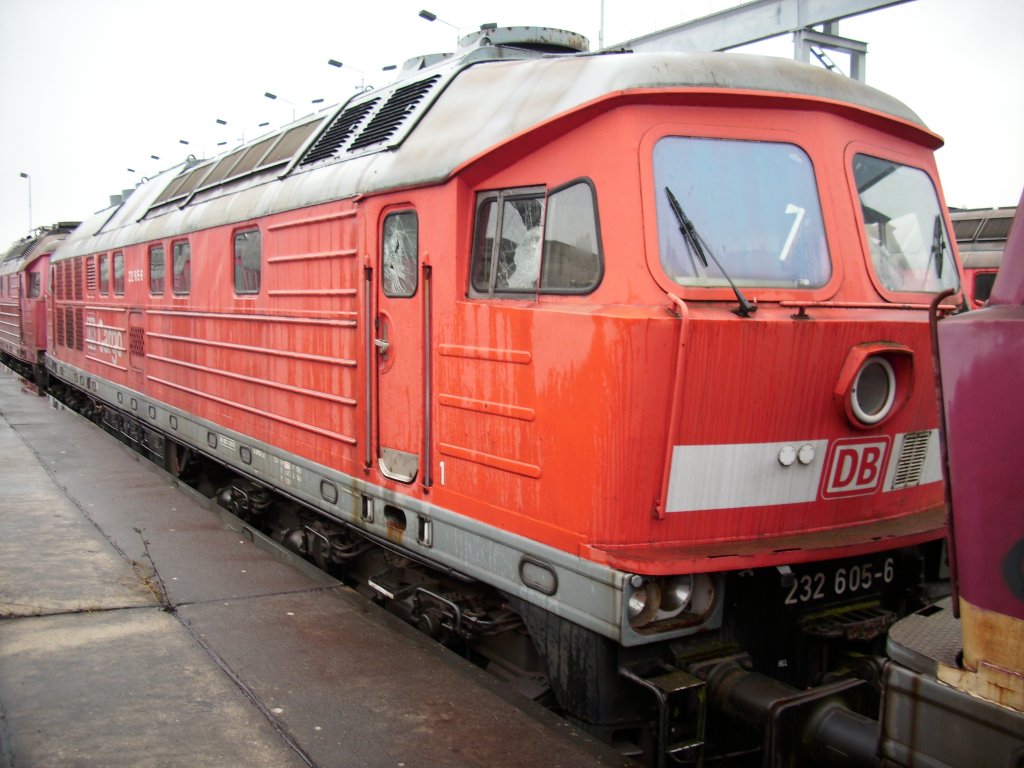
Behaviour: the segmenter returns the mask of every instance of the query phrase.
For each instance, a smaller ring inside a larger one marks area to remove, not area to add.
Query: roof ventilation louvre
[[[345,110],[337,117],[333,123],[306,153],[300,165],[308,165],[333,156],[354,131],[359,124],[379,101],[379,97],[353,106]]]
[[[347,151],[352,152],[365,147],[385,141],[394,134],[436,82],[440,79],[440,75],[435,75],[429,78],[398,88],[349,147]]]

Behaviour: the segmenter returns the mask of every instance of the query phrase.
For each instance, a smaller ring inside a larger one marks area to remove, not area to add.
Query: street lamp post
[[[328,59],[328,65],[339,69],[343,67],[356,73],[360,76],[360,84],[356,89],[363,92],[375,90],[372,84],[365,84],[365,75],[363,71],[350,66],[344,65],[343,62],[333,59]],[[394,65],[383,66],[381,72],[389,72],[398,68]]]
[[[421,10],[418,15],[421,18],[429,22],[433,22],[437,21],[450,27],[456,32],[456,48],[459,43],[461,27],[451,23],[439,17],[435,14],[428,10]]]
[[[32,231],[32,203],[31,180],[31,176],[27,173],[21,171],[20,176],[28,181],[28,215],[29,225],[28,230],[30,234]]]
[[[271,100],[279,100],[288,104],[292,107],[292,120],[294,121],[296,116],[295,103],[288,100],[273,93],[269,92],[265,92],[264,96]]]
[[[435,14],[427,10],[421,10],[418,15],[422,18],[429,22],[439,21],[455,29],[457,34],[458,34],[460,28],[453,24],[439,17]]]
[[[367,88],[365,84],[365,76],[363,72],[353,67],[348,67],[346,68],[356,73],[360,76],[360,84],[357,89],[361,91],[372,90],[372,86]],[[341,69],[343,66],[343,62],[333,59],[329,59],[327,63],[330,66]]]

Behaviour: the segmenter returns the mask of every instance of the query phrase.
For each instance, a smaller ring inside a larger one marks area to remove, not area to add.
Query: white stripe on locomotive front
[[[829,452],[829,440],[793,440],[780,442],[713,445],[678,445],[674,447],[666,508],[668,513],[748,507],[757,507],[812,502],[818,498]],[[937,430],[933,429],[928,433],[926,457],[915,486],[942,481]],[[902,447],[908,433],[901,433],[894,437],[881,492],[900,490],[894,487],[895,475]],[[798,452],[809,445],[814,457],[807,463],[795,460],[787,466],[780,462],[780,454],[789,448]]]

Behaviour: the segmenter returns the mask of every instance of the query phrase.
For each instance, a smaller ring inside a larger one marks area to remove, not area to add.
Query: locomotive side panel
[[[125,393],[138,393],[183,415],[188,413],[267,445],[279,445],[287,453],[354,471],[359,464],[361,381],[356,317],[361,286],[357,261],[358,226],[355,212],[335,207],[303,210],[262,221],[212,229],[58,261],[53,268],[52,352],[55,362],[66,362],[116,388],[100,392],[93,383],[90,388],[103,399],[115,404],[135,411],[139,404]]]
[[[196,232],[189,240],[196,278],[185,292],[168,290],[152,300],[146,310],[146,392],[175,407],[265,443],[280,445],[287,453],[335,466],[354,463],[358,432],[356,313],[357,272],[355,254],[356,228],[352,212],[313,209],[282,217]]]
[[[152,395],[162,400],[266,443],[284,446],[287,451],[334,466],[351,459],[358,439],[355,324],[357,280],[353,215],[322,210],[304,210],[292,216],[196,233],[191,237],[195,279],[188,298],[166,298],[148,308],[147,357],[154,363],[146,374]]]

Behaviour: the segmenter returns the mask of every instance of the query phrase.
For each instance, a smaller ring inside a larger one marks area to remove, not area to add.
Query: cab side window
[[[551,193],[548,198],[541,272],[541,290],[548,293],[588,293],[597,287],[603,274],[603,268],[595,194],[592,186],[583,180],[565,186]]]
[[[601,281],[603,267],[595,195],[589,182],[581,179],[545,194],[543,189],[530,188],[482,193],[478,196],[469,295],[479,298],[498,296],[514,298],[527,294],[583,294],[594,290]]]

